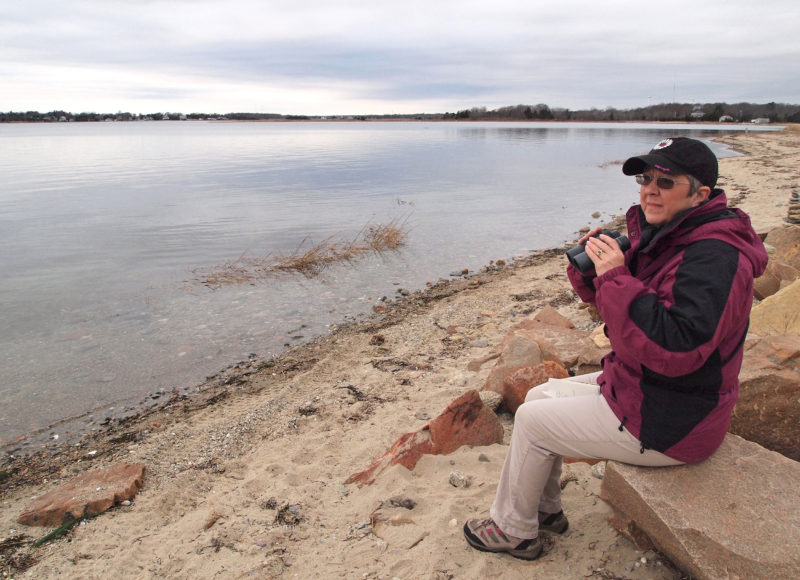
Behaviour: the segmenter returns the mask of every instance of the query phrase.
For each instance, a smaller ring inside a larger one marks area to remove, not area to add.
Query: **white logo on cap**
[[[666,148],[672,145],[673,141],[672,139],[665,139],[660,142],[654,147],[653,146],[653,150],[658,150]]]

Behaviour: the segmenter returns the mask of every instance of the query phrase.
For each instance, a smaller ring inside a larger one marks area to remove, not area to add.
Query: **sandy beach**
[[[427,289],[401,299],[361,323],[338,327],[328,336],[296,348],[271,361],[252,361],[223,370],[189,397],[176,396],[140,416],[107,424],[102,432],[70,444],[53,444],[36,455],[5,455],[0,466],[0,544],[9,538],[38,539],[50,530],[18,525],[15,520],[33,498],[89,469],[125,462],[146,464],[145,485],[134,500],[74,527],[64,538],[16,553],[31,566],[14,573],[9,549],[0,553],[3,578],[397,578],[404,579],[539,578],[674,579],[683,575],[657,553],[641,551],[608,524],[611,509],[600,499],[600,470],[582,462],[566,465],[563,481],[565,511],[572,526],[563,536],[547,537],[545,554],[533,563],[470,549],[460,531],[466,518],[487,517],[513,425],[513,416],[503,414],[504,444],[462,449],[448,456],[425,456],[412,471],[398,465],[387,470],[371,485],[344,484],[405,433],[419,429],[465,391],[482,388],[493,363],[488,361],[476,372],[467,369],[470,362],[489,355],[510,328],[549,304],[583,330],[598,326],[573,293],[566,278],[563,248],[539,253],[461,279],[431,283]],[[748,212],[759,233],[784,225],[790,195],[800,189],[800,126],[781,131],[744,133],[718,138],[744,155],[720,160],[720,182],[732,203]],[[455,470],[473,478],[470,487],[456,487],[448,481]],[[379,521],[372,516],[379,507],[387,519]]]

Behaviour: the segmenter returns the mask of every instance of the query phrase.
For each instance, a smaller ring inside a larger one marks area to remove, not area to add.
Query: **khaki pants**
[[[526,397],[526,401],[517,411],[509,449],[498,485],[495,500],[490,512],[492,519],[505,532],[521,538],[535,538],[538,533],[538,512],[557,513],[562,509],[560,480],[562,468],[562,457],[608,459],[643,466],[674,466],[682,463],[650,449],[641,454],[641,443],[625,429],[620,430],[620,423],[595,385],[599,372],[560,380],[553,380],[531,389]]]

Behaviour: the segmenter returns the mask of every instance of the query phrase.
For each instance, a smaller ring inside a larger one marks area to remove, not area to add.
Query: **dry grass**
[[[398,250],[405,245],[408,233],[406,219],[395,219],[387,224],[367,224],[352,241],[337,242],[331,237],[304,250],[311,241],[309,237],[305,238],[293,253],[286,255],[255,257],[247,257],[243,254],[235,260],[217,267],[194,271],[196,282],[213,289],[227,285],[252,283],[288,272],[302,274],[308,277],[316,276],[330,265],[343,262],[351,262],[368,253],[379,253]]]

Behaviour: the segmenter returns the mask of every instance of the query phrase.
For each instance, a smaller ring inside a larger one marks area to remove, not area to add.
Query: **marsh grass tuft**
[[[381,254],[388,251],[397,251],[405,245],[408,235],[407,218],[393,220],[386,224],[367,224],[351,241],[335,241],[332,236],[319,243],[307,247],[311,242],[310,237],[306,237],[292,254],[285,255],[268,255],[261,257],[246,257],[246,251],[237,259],[217,267],[204,270],[195,270],[196,282],[213,289],[227,285],[242,284],[249,284],[285,273],[298,273],[308,277],[316,276],[332,264],[354,261],[368,253],[376,253]]]

